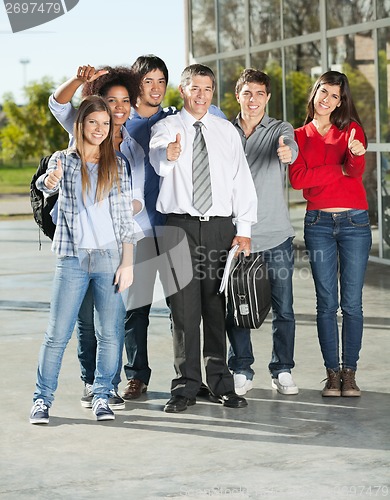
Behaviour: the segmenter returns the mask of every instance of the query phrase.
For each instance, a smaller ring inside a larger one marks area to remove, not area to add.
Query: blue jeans
[[[78,314],[77,323],[77,329],[78,345],[77,350],[81,373],[81,378],[83,382],[93,385],[96,367],[97,339],[95,334],[94,313],[94,308],[93,285],[90,283]],[[120,376],[122,367],[122,360],[123,344],[120,351],[117,371],[112,381],[114,388],[117,389],[121,380]],[[124,340],[124,331],[120,338]]]
[[[116,287],[113,283],[114,274],[119,263],[119,257],[116,251],[91,250],[93,251],[79,251],[79,257],[65,257],[57,259],[57,265],[54,279],[49,321],[39,356],[36,387],[34,399],[42,398],[46,405],[50,407],[54,399],[54,393],[57,387],[59,373],[65,348],[69,341],[76,323],[77,315],[89,285],[91,284],[93,293],[96,315],[95,319],[97,344],[96,367],[94,378],[93,390],[94,396],[108,399],[110,392],[113,387],[112,380],[118,368],[119,352],[123,342],[125,307],[124,297],[116,291]]]
[[[339,345],[339,336],[337,320],[337,312],[340,304],[342,315],[342,351],[341,355],[342,367],[356,370],[363,334],[362,292],[365,273],[371,245],[371,233],[368,212],[364,210],[351,210],[333,213],[314,210],[306,211],[305,220],[305,242],[309,255],[316,292],[317,304],[317,327],[320,346],[326,368],[338,371],[340,366]],[[340,282],[340,302],[338,287]]]
[[[289,238],[281,244],[271,249],[265,250],[263,254],[270,282],[272,306],[272,321],[273,347],[271,361],[268,366],[273,378],[283,372],[290,372],[294,366],[295,320],[293,308],[293,297],[292,278],[294,267],[294,254],[292,242],[294,238]],[[254,372],[251,366],[254,361],[250,330],[235,326],[231,307],[228,303],[228,312],[226,320],[227,333],[230,343],[228,358],[228,367],[235,373],[242,373],[249,379],[253,379]]]

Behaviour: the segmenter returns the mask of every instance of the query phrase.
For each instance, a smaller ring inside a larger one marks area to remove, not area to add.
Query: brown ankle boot
[[[361,395],[361,392],[355,381],[355,371],[349,368],[344,368],[341,373],[342,383],[341,395],[345,397],[357,397]]]
[[[322,397],[337,397],[341,396],[341,380],[340,371],[335,371],[331,369],[327,369],[327,376],[326,383],[322,392]]]

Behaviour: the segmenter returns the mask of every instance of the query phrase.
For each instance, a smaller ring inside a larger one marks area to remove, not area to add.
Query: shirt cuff
[[[235,222],[236,226],[236,235],[244,237],[251,238],[251,222],[237,221]]]
[[[63,104],[57,102],[52,93],[49,98],[49,107],[50,109],[59,113],[72,107],[72,106],[71,102],[70,102]]]

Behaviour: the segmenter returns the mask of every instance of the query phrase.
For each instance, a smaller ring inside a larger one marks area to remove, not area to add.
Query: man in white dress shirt
[[[171,398],[164,407],[165,412],[179,412],[196,403],[196,395],[201,386],[201,345],[200,324],[203,319],[203,356],[207,383],[216,401],[228,407],[239,408],[247,405],[246,399],[235,394],[233,378],[226,365],[225,298],[217,293],[227,253],[232,246],[239,244],[238,252],[250,253],[251,225],[256,222],[257,206],[256,192],[240,139],[233,125],[226,120],[211,115],[208,110],[212,100],[215,87],[215,78],[211,69],[203,65],[195,64],[186,68],[181,75],[180,91],[184,101],[184,106],[180,113],[163,119],[153,126],[150,145],[150,162],[161,179],[160,191],[157,201],[157,211],[167,215],[170,248],[180,245],[185,232],[192,260],[192,279],[188,285],[170,297],[173,330],[174,360],[176,375],[171,384]],[[211,180],[211,193],[206,186],[207,196],[203,208],[198,207],[193,181],[193,148],[197,128],[204,137],[202,152],[204,156],[204,142],[206,147],[207,178]],[[176,256],[173,263],[173,271],[178,276],[189,272],[184,268],[186,259]]]

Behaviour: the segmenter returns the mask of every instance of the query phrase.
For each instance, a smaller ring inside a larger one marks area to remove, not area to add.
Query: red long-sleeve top
[[[294,189],[303,189],[303,195],[307,202],[307,210],[318,210],[335,207],[357,209],[368,209],[365,189],[363,185],[362,178],[365,166],[365,157],[352,155],[348,147],[348,139],[353,128],[356,130],[355,137],[365,145],[365,139],[362,127],[354,121],[348,127],[341,131],[333,124],[325,137],[320,134],[312,122],[295,130],[295,138],[299,148],[298,158],[289,168],[289,176],[291,184]],[[342,167],[346,175],[343,174]]]

